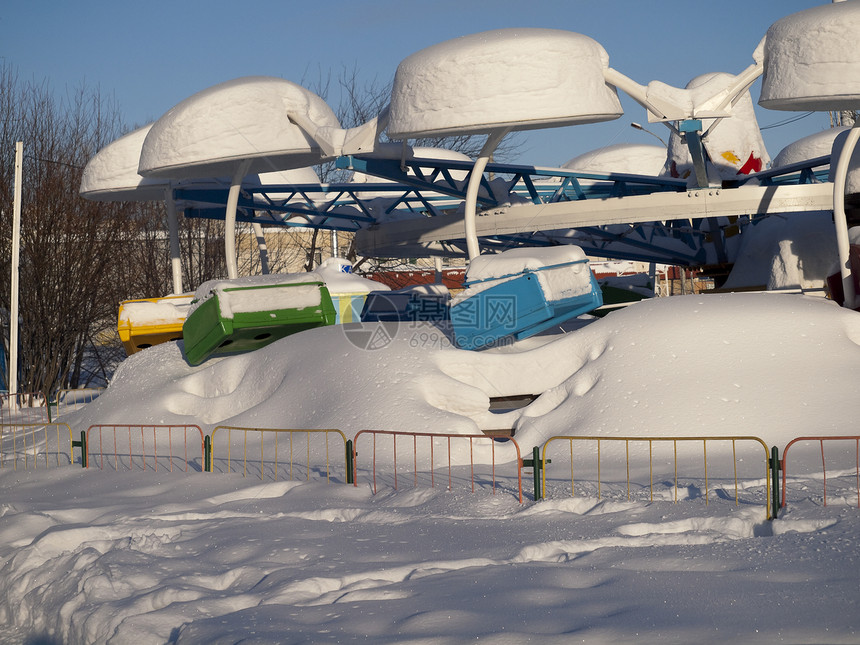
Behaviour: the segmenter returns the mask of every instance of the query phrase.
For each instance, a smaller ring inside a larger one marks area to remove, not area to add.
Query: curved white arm
[[[850,264],[850,244],[848,234],[847,221],[844,204],[848,170],[852,154],[860,137],[860,123],[855,123],[848,134],[838,160],[834,176],[834,221],[836,232],[839,265],[844,297],[843,306],[853,309],[857,306],[855,289]]]
[[[241,187],[242,181],[247,174],[251,164],[252,159],[246,159],[241,162],[234,174],[228,196],[225,215],[225,255],[228,279],[236,279],[238,275],[235,240],[236,230],[236,216],[239,194]]]
[[[730,116],[729,109],[763,72],[763,40],[756,49],[753,57],[755,62],[736,76],[727,78],[723,76],[713,78],[701,86],[689,89],[677,88],[658,81],[653,81],[646,86],[641,85],[615,69],[611,68],[604,69],[604,78],[607,83],[623,91],[649,111],[649,121],[678,120],[721,117]]]
[[[468,259],[471,260],[481,254],[478,242],[476,224],[477,197],[484,170],[492,153],[510,129],[504,128],[490,133],[472,169],[467,188],[464,207],[464,220]]]

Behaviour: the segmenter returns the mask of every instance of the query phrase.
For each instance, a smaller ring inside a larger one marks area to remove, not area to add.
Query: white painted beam
[[[833,186],[829,183],[776,186],[745,186],[727,189],[717,188],[696,189],[683,192],[664,192],[636,196],[581,200],[537,205],[527,204],[492,208],[480,212],[475,220],[477,236],[509,235],[539,231],[566,229],[615,224],[694,219],[710,217],[768,214],[833,210]],[[358,231],[356,235],[356,246],[361,254],[373,254],[375,250],[403,245],[419,245],[463,238],[463,215],[447,214],[437,216],[389,222]]]

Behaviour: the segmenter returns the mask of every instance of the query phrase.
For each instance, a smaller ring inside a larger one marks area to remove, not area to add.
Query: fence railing
[[[96,399],[106,388],[102,387],[95,387],[93,388],[84,388],[62,389],[58,390],[54,396],[53,401],[49,402],[48,407],[49,413],[53,408],[52,419],[53,421],[63,414],[76,411],[81,409],[87,404]]]
[[[397,439],[401,438],[401,450],[405,441],[407,451],[411,442],[412,466],[411,470],[413,487],[417,487],[419,472],[428,473],[431,488],[435,486],[437,459],[436,441],[441,442],[442,455],[439,461],[442,468],[447,469],[448,491],[453,488],[453,476],[452,441],[458,443],[458,447],[468,442],[471,491],[475,491],[475,462],[474,458],[475,444],[486,444],[490,447],[492,491],[495,495],[497,483],[496,471],[497,443],[493,438],[483,434],[477,435],[418,433],[374,430],[362,430],[357,433],[352,444],[353,452],[353,483],[358,486],[358,444],[361,437],[367,437],[371,442],[371,460],[370,467],[374,494],[377,492],[377,438],[384,437],[392,439],[390,444],[393,455],[393,487],[398,489],[398,452]],[[515,466],[517,481],[517,496],[522,503],[521,455],[519,446],[515,440],[509,439],[500,446],[510,443],[515,451]],[[429,462],[422,463],[423,468],[419,468],[419,439],[426,440],[429,451],[422,446],[422,454],[425,458],[429,457]]]
[[[90,426],[76,442],[67,423],[21,420],[19,415],[14,422],[0,423],[0,467],[31,468],[76,463],[74,448],[81,447],[81,466],[126,470],[139,469],[156,471],[160,468],[215,472],[214,462],[221,463],[222,472],[240,472],[267,477],[294,479],[297,471],[309,480],[314,469],[331,482],[333,466],[339,471],[342,457],[345,483],[358,484],[359,460],[358,442],[368,443],[363,471],[370,476],[374,494],[378,491],[378,474],[398,489],[405,475],[416,488],[420,480],[435,488],[437,479],[447,479],[447,489],[452,490],[456,481],[467,480],[473,492],[478,482],[497,488],[497,466],[513,461],[516,478],[516,494],[522,503],[522,468],[534,467],[536,501],[547,491],[548,467],[555,458],[554,476],[564,458],[557,445],[568,442],[570,495],[576,495],[576,486],[589,485],[600,499],[605,485],[611,484],[617,496],[625,485],[627,499],[633,498],[633,485],[652,502],[655,495],[655,445],[670,445],[671,451],[657,456],[656,463],[671,475],[660,482],[662,498],[678,501],[682,481],[704,481],[702,498],[709,505],[712,489],[724,498],[733,497],[736,505],[741,504],[741,490],[750,491],[749,504],[757,489],[765,488],[767,517],[771,520],[786,501],[799,443],[813,444],[821,461],[821,470],[809,473],[803,483],[821,482],[824,506],[829,502],[834,479],[844,499],[854,497],[860,509],[860,435],[799,437],[787,443],[782,460],[773,446],[770,458],[766,443],[755,436],[655,437],[554,436],[532,450],[533,459],[523,460],[517,441],[480,434],[468,435],[362,430],[351,441],[338,429],[289,429],[218,426],[208,436],[196,425],[103,424]],[[765,458],[744,461],[744,471],[762,469],[763,478],[756,472],[739,473],[739,442],[751,443],[755,453],[761,445]],[[587,450],[573,449],[575,443],[592,444],[593,464],[590,479],[573,462],[587,457]],[[20,398],[31,399],[29,394],[0,395],[0,410],[5,405],[15,408]],[[604,465],[622,461],[623,475],[615,468],[608,483]],[[377,451],[387,452],[385,469],[378,466]],[[44,401],[32,396],[33,410],[44,411]],[[642,473],[642,446],[647,447],[647,469]],[[679,446],[683,446],[685,473],[680,472]],[[714,459],[714,444],[721,445],[722,455]],[[825,445],[844,446],[827,455]],[[697,496],[699,487],[688,485],[689,494]],[[475,461],[475,450],[483,451],[481,460]],[[631,477],[631,463],[637,464],[637,472]],[[334,448],[329,441],[332,435],[338,436]],[[631,455],[631,446],[638,447],[639,455]],[[508,455],[499,460],[497,450]],[[484,471],[476,477],[476,466]],[[841,468],[833,463],[842,458]],[[249,435],[259,435],[249,443]]]
[[[792,440],[786,445],[781,462],[782,476],[782,508],[787,505],[787,483],[789,475],[789,455],[791,447],[806,443],[817,443],[820,453],[822,473],[823,503],[827,507],[827,460],[825,452],[825,444],[830,445],[843,444],[848,441],[849,447],[853,442],[853,449],[849,455],[854,457],[852,466],[854,471],[855,490],[857,497],[857,507],[860,508],[860,436],[850,435],[846,436],[833,436],[799,437]],[[831,454],[831,474],[835,468],[833,463],[839,457],[845,458],[845,452],[838,456]],[[846,469],[850,472],[851,468]]]
[[[50,422],[46,397],[41,392],[19,392],[13,393],[0,394],[0,423],[29,423]]]
[[[74,460],[72,452],[72,431],[66,423],[0,423],[0,468],[9,467],[10,460],[13,470],[17,470],[20,462],[24,469],[34,469],[56,467],[70,465]]]
[[[623,456],[615,455],[615,459],[623,459],[627,498],[630,499],[631,481],[631,459],[630,450],[631,444],[647,444],[649,501],[654,499],[654,444],[671,444],[672,451],[668,458],[672,468],[674,502],[678,502],[679,478],[679,465],[678,448],[679,444],[694,450],[701,446],[700,461],[699,465],[686,463],[695,473],[690,479],[704,480],[704,491],[705,505],[709,503],[710,486],[708,452],[708,446],[717,443],[730,445],[732,470],[730,480],[733,484],[735,504],[739,504],[738,462],[737,447],[738,442],[752,442],[760,445],[764,451],[761,467],[766,489],[766,512],[768,520],[773,518],[770,489],[770,467],[768,447],[760,438],[748,436],[668,437],[616,437],[594,436],[553,436],[544,443],[541,457],[542,489],[546,492],[547,465],[552,462],[549,458],[551,446],[567,441],[569,451],[571,496],[575,495],[574,464],[575,460],[574,443],[591,444],[595,450],[596,467],[590,471],[596,480],[598,498],[602,498],[604,454],[601,448],[607,444],[616,446],[623,444]]]
[[[128,470],[140,469],[158,471],[160,461],[172,473],[175,461],[184,467],[184,472],[188,471],[191,463],[199,457],[198,469],[202,470],[205,462],[204,436],[200,427],[196,425],[167,425],[102,424],[90,426],[86,432],[83,464],[88,468],[94,464],[94,457],[100,470],[105,468],[105,457],[107,457],[108,468]]]
[[[267,471],[273,474],[275,480],[279,479],[279,469],[283,468],[287,479],[293,480],[294,468],[304,467],[306,477],[309,481],[313,465],[312,446],[316,458],[318,450],[322,447],[326,481],[330,480],[332,458],[337,454],[343,461],[344,482],[349,480],[347,441],[343,433],[336,429],[288,429],[217,426],[210,435],[208,443],[206,470],[212,473],[215,460],[219,458],[215,446],[226,452],[226,472],[231,473],[234,462],[241,462],[243,477],[248,475],[249,464],[253,466],[259,463],[259,478],[263,479]],[[234,459],[234,433],[241,437],[240,446],[241,454]],[[256,454],[257,445],[252,445],[259,442],[259,458],[250,456],[248,439],[250,434],[253,439],[251,448]],[[329,448],[329,436],[339,438],[337,449]],[[302,434],[306,435],[304,443],[295,436]],[[267,461],[266,445],[270,448]],[[220,442],[216,442],[216,435],[220,436]],[[281,436],[286,436],[286,440],[280,441]],[[221,449],[221,441],[227,449]],[[300,454],[303,458],[299,464]]]

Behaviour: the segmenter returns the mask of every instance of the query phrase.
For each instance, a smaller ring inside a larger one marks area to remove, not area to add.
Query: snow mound
[[[399,64],[393,83],[390,108],[389,136],[396,139],[487,132],[497,128],[527,129],[597,122],[618,118],[623,112],[615,91],[604,82],[603,71],[608,68],[608,55],[600,44],[584,35],[553,29],[523,28],[482,32],[443,42],[414,53]]]
[[[784,445],[793,437],[814,434],[836,434],[852,426],[860,410],[860,403],[850,394],[847,382],[860,376],[860,316],[821,298],[781,294],[728,294],[651,299],[635,304],[546,347],[558,362],[566,363],[569,376],[561,385],[544,392],[524,413],[517,425],[516,438],[524,445],[538,445],[551,436],[569,434],[631,436],[647,434],[669,436],[756,435],[770,445]]]
[[[319,130],[331,133],[340,130],[339,121],[329,106],[313,92],[283,79],[268,77],[243,77],[213,86],[195,94],[176,105],[154,123],[142,146],[139,167],[140,174],[149,177],[166,177],[175,178],[232,176],[240,161],[252,159],[248,174],[309,166],[324,160],[324,155],[310,133],[306,133],[291,120],[291,113],[309,122]]]
[[[499,350],[472,352],[454,348],[441,328],[428,323],[387,324],[387,342],[367,345],[367,337],[380,331],[380,324],[324,327],[289,336],[249,354],[216,357],[199,366],[189,366],[182,355],[182,342],[162,344],[136,353],[121,364],[108,390],[69,420],[74,431],[98,423],[187,423],[282,428],[339,428],[349,436],[365,428],[468,434],[484,429],[514,427],[520,446],[540,445],[553,435],[757,435],[771,445],[782,445],[796,436],[843,433],[860,416],[860,402],[853,393],[860,371],[860,316],[821,298],[781,294],[726,294],[653,299],[632,305],[565,335],[536,337]],[[490,397],[540,395],[525,408],[499,414],[489,411]]]
[[[860,44],[857,39],[857,33],[860,28],[860,2],[835,2],[815,7],[786,16],[773,24],[767,32],[764,49],[764,70],[759,104],[768,109],[787,110],[829,110],[856,109],[860,104],[860,77],[856,72],[860,63]]]

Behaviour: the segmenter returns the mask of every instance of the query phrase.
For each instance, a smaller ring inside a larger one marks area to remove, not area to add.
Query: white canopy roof
[[[486,132],[505,127],[518,130],[597,122],[618,118],[623,112],[614,89],[605,83],[602,71],[608,67],[608,55],[599,43],[581,34],[551,29],[523,28],[483,32],[436,44],[407,57],[398,66],[392,88],[388,134],[394,139]]]
[[[164,199],[168,182],[162,179],[144,178],[138,172],[138,167],[142,144],[153,124],[148,124],[123,136],[104,147],[89,160],[83,172],[80,188],[80,194],[87,199],[101,201],[156,201]]]
[[[760,103],[764,108],[784,110],[828,110],[857,109],[860,105],[860,76],[856,73],[860,62],[860,2],[848,1],[822,5],[789,15],[774,23],[767,32],[764,53],[764,70]]]
[[[244,77],[216,85],[191,96],[175,106],[153,124],[143,143],[139,165],[139,173],[146,177],[167,177],[175,179],[195,177],[230,177],[243,160],[252,160],[248,173],[259,173],[309,166],[328,158],[314,135],[344,135],[336,116],[329,106],[313,92],[286,80],[272,77]],[[312,132],[297,126],[296,119],[311,126]]]

